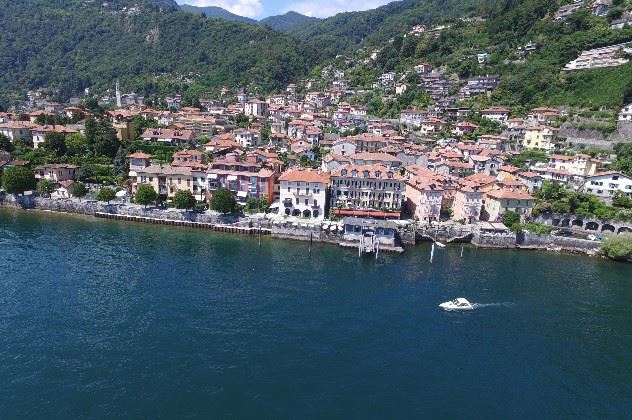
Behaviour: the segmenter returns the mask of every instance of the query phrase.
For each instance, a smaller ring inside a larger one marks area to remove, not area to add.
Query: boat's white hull
[[[465,311],[472,310],[475,308],[471,305],[465,306],[459,306],[455,305],[451,302],[446,302],[439,305],[439,306],[446,311]]]

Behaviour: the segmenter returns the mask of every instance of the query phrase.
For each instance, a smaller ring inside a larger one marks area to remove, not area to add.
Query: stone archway
[[[307,209],[303,211],[303,217],[310,218],[311,216],[311,211]]]
[[[555,219],[554,217],[551,222],[552,226],[559,226],[561,221],[560,219]]]
[[[624,227],[620,227],[617,231],[618,234],[629,232],[632,232],[632,229],[628,227],[622,226]]]
[[[289,208],[285,208],[285,214],[289,216],[291,213],[291,209]]]
[[[613,225],[607,224],[603,224],[601,230],[603,232],[604,232],[608,231],[613,233],[615,232],[615,228]]]
[[[595,231],[599,229],[599,224],[596,222],[587,222],[585,228],[587,230],[591,230]]]
[[[298,209],[294,209],[292,212],[292,216],[300,217],[299,216],[301,215],[301,211]]]
[[[571,224],[572,227],[583,227],[583,220],[577,219],[575,220],[573,220]]]
[[[562,219],[559,225],[559,227],[569,227],[570,225],[571,220],[569,219]]]
[[[319,212],[318,210],[314,210],[312,214],[312,215],[314,218],[318,218],[319,216]]]

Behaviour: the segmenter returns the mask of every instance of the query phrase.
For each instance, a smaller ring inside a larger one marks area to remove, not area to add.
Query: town
[[[632,179],[628,162],[632,153],[625,139],[632,134],[632,103],[621,109],[542,106],[512,109],[492,101],[502,76],[491,74],[460,79],[447,68],[419,62],[404,71],[383,72],[367,86],[353,86],[350,78],[380,59],[381,49],[365,49],[333,59],[316,77],[298,80],[271,94],[261,94],[256,86],[222,88],[217,95],[209,92],[193,98],[174,92],[172,96],[146,98],[133,92],[124,93],[118,80],[107,91],[71,98],[65,103],[54,102],[55,92],[48,89],[29,91],[25,100],[0,114],[0,168],[5,172],[3,187],[7,193],[35,193],[53,200],[96,200],[121,204],[228,214],[263,215],[269,222],[301,224],[336,222],[349,218],[405,222],[424,231],[433,240],[427,229],[439,226],[462,226],[471,232],[491,229],[497,233],[530,231],[550,233],[558,228],[591,240],[632,231]],[[631,49],[629,43],[584,51],[559,72],[626,65]],[[412,26],[407,37],[436,39],[450,25]],[[620,140],[587,142],[575,133],[584,130],[619,136]],[[531,41],[515,52],[520,61],[540,47]],[[493,57],[490,52],[482,51],[473,58],[482,69]],[[569,18],[563,6],[554,17],[557,22]],[[461,233],[441,238],[450,241],[462,236],[463,228]],[[20,171],[28,180],[10,174]],[[599,17],[603,9],[589,9]]]

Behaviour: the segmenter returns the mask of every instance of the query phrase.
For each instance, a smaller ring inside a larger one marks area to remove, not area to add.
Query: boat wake
[[[497,303],[473,303],[472,305],[474,309],[479,309],[489,307],[505,307],[509,308],[514,306],[514,303],[508,302],[499,302]]]

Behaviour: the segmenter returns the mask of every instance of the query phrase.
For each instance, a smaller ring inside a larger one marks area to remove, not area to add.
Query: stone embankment
[[[590,255],[595,255],[599,254],[600,246],[600,242],[582,239],[557,236],[547,234],[545,235],[538,235],[534,233],[528,233],[525,232],[516,234],[474,234],[472,240],[472,244],[480,248],[510,249],[514,248],[521,249],[544,250],[549,251],[559,252],[580,253]]]

